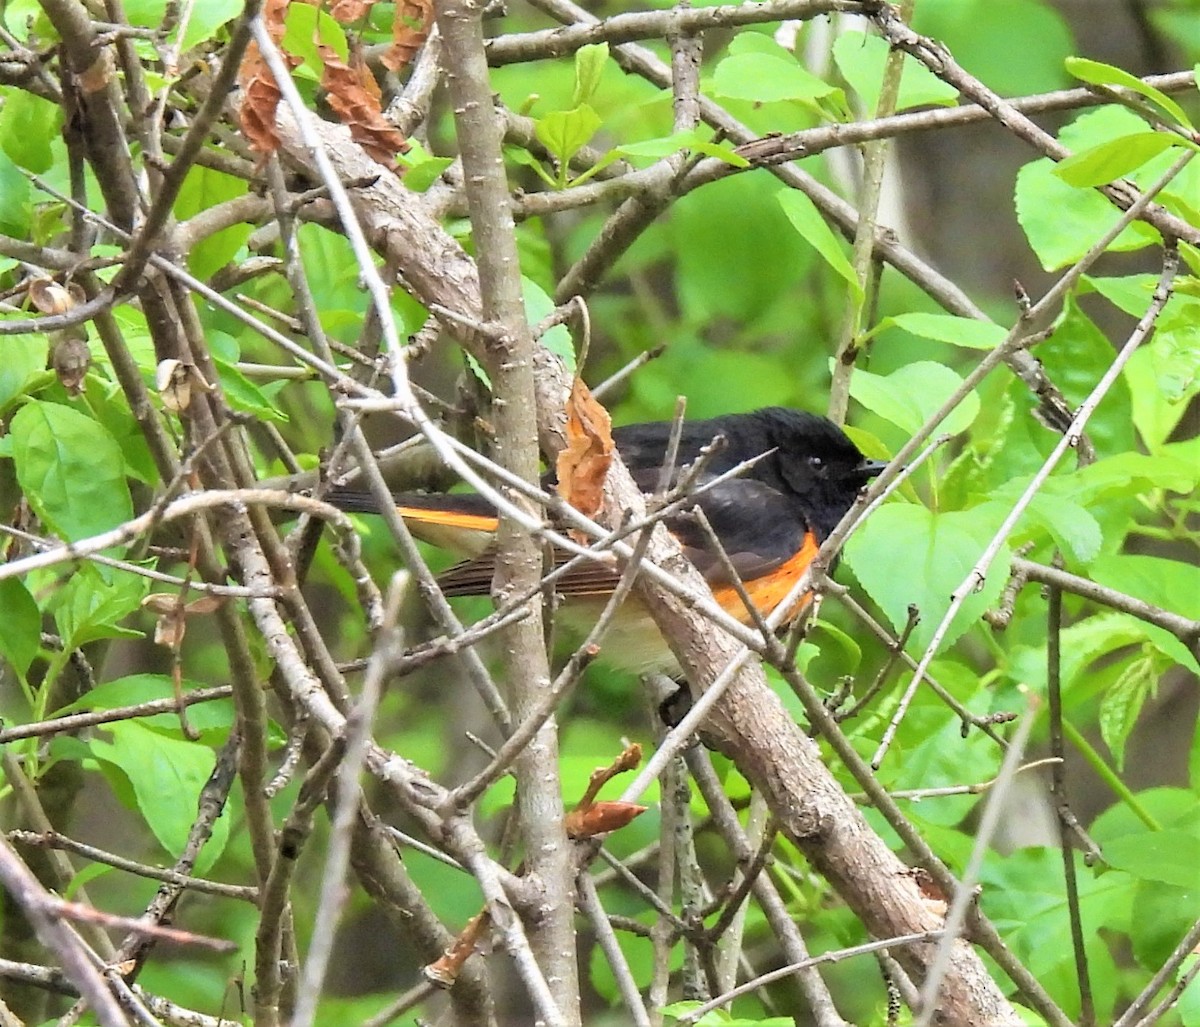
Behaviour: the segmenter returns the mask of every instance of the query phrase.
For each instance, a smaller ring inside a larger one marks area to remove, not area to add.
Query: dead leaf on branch
[[[280,141],[276,128],[276,112],[282,95],[255,41],[250,41],[239,69],[238,80],[242,93],[242,102],[239,115],[243,134],[254,150],[265,155],[270,155],[278,149]],[[270,38],[277,44],[282,40],[285,29],[284,19],[290,0],[267,0],[263,8],[262,17]],[[293,66],[300,61],[285,56]]]
[[[340,24],[349,24],[363,19],[374,4],[376,0],[336,0],[329,9],[330,15]]]
[[[598,801],[585,810],[579,808],[565,815],[565,827],[568,837],[575,839],[589,838],[609,833],[625,826],[642,813],[649,807],[627,802],[615,801]]]
[[[394,72],[410,64],[426,41],[433,21],[433,0],[397,0],[393,23],[393,42],[380,58],[385,67]]]
[[[322,44],[317,48],[324,65],[324,73],[321,85],[326,92],[329,105],[341,122],[349,128],[352,137],[373,160],[395,170],[394,158],[397,153],[407,152],[410,146],[404,136],[384,118],[381,106],[381,94],[376,82],[359,53],[352,54],[349,66],[341,61],[333,49]]]
[[[592,395],[581,379],[575,378],[567,405],[566,446],[558,455],[556,467],[558,493],[567,502],[589,518],[598,513],[602,504],[604,483],[611,463],[614,446],[611,431],[611,419],[607,411]]]

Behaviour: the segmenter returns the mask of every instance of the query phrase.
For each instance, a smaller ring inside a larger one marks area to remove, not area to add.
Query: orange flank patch
[[[744,583],[746,590],[754,604],[763,616],[769,615],[783,601],[817,554],[819,548],[812,532],[806,534],[802,547],[790,558],[772,572]],[[714,595],[721,607],[732,616],[744,623],[750,623],[750,615],[737,591],[728,585],[714,589]],[[784,621],[789,622],[801,612],[811,599],[811,593],[804,593],[793,602]]]
[[[397,510],[405,520],[424,524],[437,525],[469,531],[494,532],[499,524],[497,518],[491,516],[467,513],[449,510],[430,509],[400,506]]]

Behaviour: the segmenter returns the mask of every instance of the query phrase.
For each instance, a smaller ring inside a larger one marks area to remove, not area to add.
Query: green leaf
[[[1167,95],[1133,75],[1117,67],[1081,57],[1068,57],[1064,63],[1067,71],[1078,80],[1094,85],[1122,87],[1133,91],[1146,98],[1156,105],[1180,126],[1192,129],[1192,124],[1181,106]]]
[[[302,60],[300,66],[294,69],[294,73],[314,81],[320,81],[324,73],[324,63],[319,54],[318,44],[323,44],[332,48],[341,62],[348,62],[349,46],[343,27],[328,13],[315,6],[304,4],[288,4],[285,16],[285,32],[280,46],[285,52]]]
[[[1149,131],[1130,134],[1106,141],[1086,150],[1074,154],[1058,163],[1052,173],[1074,187],[1081,188],[1102,185],[1130,174],[1169,148],[1183,146],[1183,141],[1180,137],[1164,132]]]
[[[32,380],[44,374],[47,360],[47,343],[44,336],[29,334],[19,334],[0,337],[0,415],[4,414],[15,399],[23,395]]]
[[[1200,837],[1183,831],[1166,829],[1161,831],[1126,835],[1107,842],[1103,848],[1105,861],[1113,867],[1124,871],[1141,880],[1157,881],[1182,887],[1195,888],[1198,868],[1200,864]]]
[[[1129,933],[1134,957],[1144,969],[1153,972],[1162,965],[1191,925],[1200,915],[1200,890],[1193,886],[1187,888],[1144,880],[1138,882],[1134,900],[1138,915],[1132,918]]]
[[[608,60],[609,50],[607,43],[585,45],[577,50],[575,56],[575,83],[571,106],[575,108],[590,102],[600,83],[604,68]]]
[[[0,232],[19,238],[29,238],[32,212],[32,202],[31,183],[6,153],[0,150]]]
[[[119,622],[137,609],[149,589],[149,580],[137,575],[117,572],[111,575],[112,580],[106,580],[95,565],[86,564],[79,567],[64,584],[51,605],[58,632],[66,648],[73,649],[101,638],[141,638],[143,633],[120,627]]]
[[[522,276],[522,290],[527,319],[532,328],[556,309],[553,300],[539,285],[529,278]],[[576,366],[576,356],[569,329],[564,324],[555,326],[541,336],[539,341],[541,345],[561,358],[568,371],[574,373]]]
[[[714,71],[711,88],[716,96],[754,102],[768,102],[790,100],[811,102],[835,92],[835,87],[807,71],[794,59],[781,50],[779,55],[768,53],[745,53],[729,55],[720,61]]]
[[[11,665],[19,677],[24,678],[40,647],[41,616],[36,603],[20,580],[10,578],[0,581],[0,640],[0,653]]]
[[[1147,555],[1121,553],[1100,557],[1091,567],[1092,577],[1099,583],[1182,615],[1187,618],[1200,620],[1200,568],[1190,563]]]
[[[672,155],[683,150],[689,150],[718,158],[736,167],[749,167],[749,162],[738,154],[727,144],[714,142],[704,138],[699,130],[677,132],[668,136],[620,146],[615,148],[614,153],[627,157],[644,157],[658,160]]]
[[[174,687],[170,677],[163,674],[144,673],[131,675],[100,684],[69,705],[58,710],[56,715],[93,710],[104,711],[137,705],[174,696]],[[233,709],[230,701],[213,701],[188,707],[187,714],[189,725],[202,732],[228,731],[233,722]],[[172,735],[181,734],[178,713],[170,712],[137,719],[144,725]],[[199,682],[185,678],[180,684],[185,692],[205,687]]]
[[[410,139],[410,151],[404,154],[397,154],[396,159],[403,169],[403,184],[413,192],[421,193],[426,191],[453,162],[453,158],[432,155],[415,139]],[[518,151],[529,156],[526,151]]]
[[[867,409],[894,424],[910,435],[916,433],[926,422],[962,384],[962,378],[954,371],[942,364],[924,361],[903,366],[887,376],[856,369],[850,380],[850,395]],[[978,396],[972,391],[940,425],[939,433],[957,434],[968,429],[978,415],[980,404]]]
[[[1017,175],[1016,204],[1018,220],[1045,270],[1054,270],[1076,261],[1121,217],[1121,213],[1099,193],[1070,186],[1054,173],[1055,163],[1043,158],[1025,165]],[[1080,116],[1060,132],[1059,138],[1070,150],[1079,152],[1118,136],[1144,131],[1144,122],[1122,107],[1107,107]],[[1108,248],[1121,252],[1132,251],[1160,241],[1159,233],[1139,222],[1124,229]]]
[[[833,57],[841,74],[860,97],[865,110],[872,114],[877,110],[885,64],[889,53],[888,43],[879,36],[870,36],[858,31],[840,33],[834,43]],[[909,55],[905,54],[899,91],[895,108],[897,112],[913,107],[929,105],[955,106],[958,99],[958,90],[939,79],[935,75]]]
[[[233,409],[249,413],[259,418],[284,423],[288,421],[288,416],[272,404],[262,389],[247,377],[232,364],[213,357],[213,363],[218,372],[222,389],[228,402]]]
[[[850,569],[897,631],[905,626],[909,604],[917,605],[921,618],[909,643],[914,652],[923,652],[950,603],[951,594],[967,578],[999,523],[974,511],[936,513],[916,504],[890,503],[878,509],[848,541],[845,553]],[[944,650],[968,629],[998,597],[1006,581],[1009,558],[1006,548],[1000,550],[981,588],[968,596],[953,620],[940,646]]]
[[[189,170],[174,206],[174,212],[179,221],[184,221],[221,204],[245,195],[249,187],[245,180],[199,165],[194,165]],[[206,280],[218,270],[233,260],[253,231],[253,226],[246,223],[236,223],[204,237],[190,249],[187,255],[187,267],[196,277]]]
[[[93,757],[119,769],[129,781],[139,810],[161,845],[173,856],[181,855],[196,816],[199,794],[214,769],[215,761],[213,751],[204,745],[170,738],[135,721],[124,721],[105,726],[113,735],[112,743],[96,738],[88,744]],[[218,818],[213,827],[213,834],[196,869],[199,874],[217,858],[228,837],[229,823],[227,818]]]
[[[590,141],[602,124],[601,119],[590,106],[584,104],[571,110],[551,112],[537,121],[535,131],[537,138],[556,159],[565,167],[578,151]]]
[[[1008,331],[1002,326],[993,322],[972,318],[936,313],[912,312],[885,318],[880,327],[891,325],[918,337],[947,343],[965,348],[987,350],[993,349],[1007,337]]]
[[[133,517],[133,507],[124,473],[124,459],[118,444],[101,424],[72,408],[58,404],[30,400],[12,418],[13,453],[18,479],[27,498],[43,523],[65,540],[76,541],[108,530]]]
[[[1152,654],[1146,654],[1131,661],[1116,681],[1106,692],[1101,703],[1098,719],[1102,737],[1113,756],[1118,771],[1122,771],[1124,764],[1124,747],[1145,702],[1155,694],[1159,677],[1164,669]]]
[[[800,234],[850,286],[856,297],[862,297],[862,290],[849,259],[845,255],[842,242],[829,226],[809,197],[799,191],[784,189],[777,194],[779,202],[792,225]]]
[[[4,106],[0,109],[0,146],[14,163],[36,174],[43,174],[52,167],[51,143],[61,129],[62,113],[58,105],[22,89],[5,90]]]

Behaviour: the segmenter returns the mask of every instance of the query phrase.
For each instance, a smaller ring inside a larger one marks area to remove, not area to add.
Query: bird
[[[760,613],[767,616],[783,601],[860,492],[887,464],[866,458],[840,427],[825,417],[810,412],[777,406],[683,422],[679,428],[676,458],[670,484],[678,484],[695,460],[704,460],[691,486],[697,493],[664,521],[687,557],[706,580],[721,608],[745,624],[754,620],[729,576],[731,567]],[[493,538],[499,519],[487,499],[475,493],[405,493],[393,497],[398,510],[415,536],[465,558],[438,578],[447,597],[489,594],[495,565]],[[600,661],[625,671],[680,676],[679,665],[640,600],[628,596],[601,643]],[[582,562],[556,579],[555,588],[561,602],[558,612],[570,633],[584,634],[597,619],[620,579],[621,569],[609,563]],[[611,438],[638,487],[648,494],[659,488],[674,422],[658,421],[614,427]],[[335,487],[327,499],[345,512],[378,513],[373,493]],[[722,560],[694,511],[702,511],[728,559]],[[785,613],[784,624],[799,614],[809,600],[804,595]],[[744,464],[740,475],[716,480]],[[553,489],[553,474],[546,475],[543,486]],[[567,559],[565,552],[555,555],[560,563]]]

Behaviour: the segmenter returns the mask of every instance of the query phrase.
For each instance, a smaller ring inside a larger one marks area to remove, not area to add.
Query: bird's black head
[[[821,541],[829,534],[851,506],[862,487],[883,470],[886,464],[867,459],[839,427],[825,417],[805,412],[776,407],[756,411],[762,431],[776,451],[771,461],[778,483],[797,497],[813,530]]]

